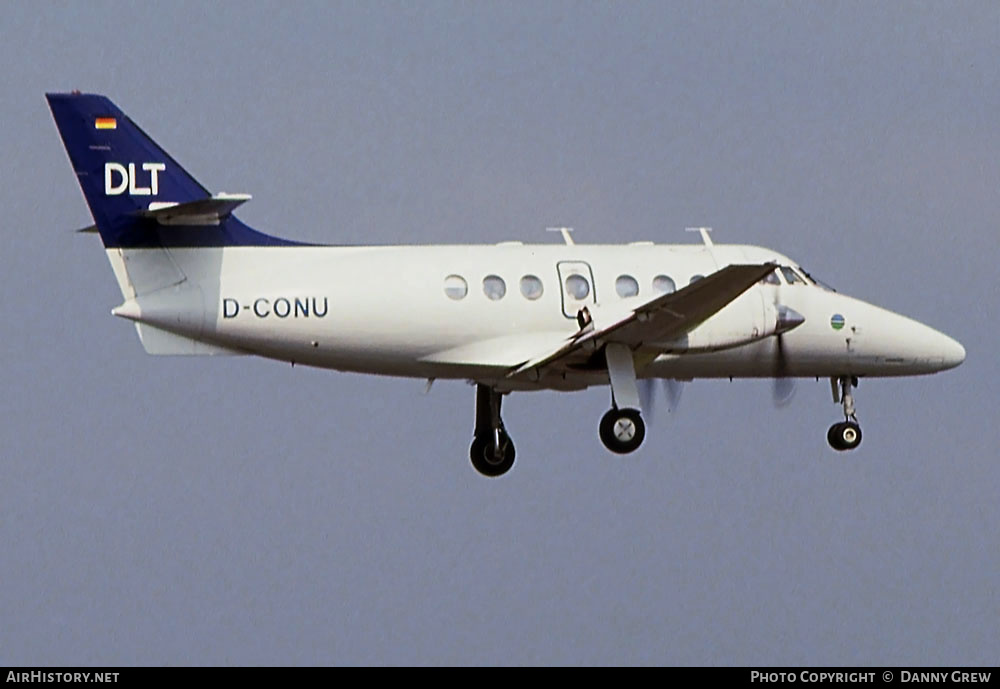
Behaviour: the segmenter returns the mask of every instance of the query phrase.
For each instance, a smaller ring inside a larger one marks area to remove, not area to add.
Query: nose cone
[[[842,326],[853,365],[866,374],[877,375],[910,375],[929,374],[954,368],[965,360],[966,352],[963,346],[954,339],[923,323],[883,308],[849,299],[845,299],[836,305],[849,314],[846,325]]]
[[[966,351],[962,344],[952,338],[945,335],[941,334],[939,348],[942,353],[943,363],[943,370],[953,368],[963,363],[966,357]]]
[[[941,371],[957,367],[965,360],[966,352],[963,346],[956,340],[924,324],[917,324],[911,331],[910,345],[913,357],[918,364],[925,366],[929,372]]]

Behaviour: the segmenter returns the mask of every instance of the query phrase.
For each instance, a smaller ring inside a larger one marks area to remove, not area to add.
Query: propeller
[[[796,388],[796,384],[794,378],[788,376],[788,364],[786,355],[783,344],[783,335],[777,335],[777,350],[776,373],[773,383],[772,393],[775,406],[780,408],[789,405],[795,396]]]
[[[655,383],[655,379],[646,378],[637,380],[638,391],[642,410],[647,415],[647,420],[652,418],[654,411],[656,393]]]
[[[683,383],[675,379],[663,379],[662,382],[667,402],[667,406],[668,412],[675,413],[679,408],[680,399],[684,389]]]
[[[641,406],[643,411],[649,419],[653,417],[657,403],[657,379],[645,378],[637,381]],[[668,412],[672,413],[677,411],[681,395],[683,391],[683,384],[675,379],[659,379],[666,401]]]
[[[789,307],[780,304],[776,306],[778,314],[775,330],[776,342],[776,352],[775,375],[772,392],[774,404],[778,407],[784,407],[791,403],[796,391],[795,380],[789,374],[789,364],[784,344],[784,334],[805,322],[805,317]]]

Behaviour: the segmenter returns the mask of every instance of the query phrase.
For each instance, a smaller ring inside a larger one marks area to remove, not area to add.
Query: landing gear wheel
[[[840,446],[839,439],[839,432],[844,423],[834,423],[829,429],[827,435],[828,444],[834,449],[838,451],[844,449]]]
[[[860,445],[862,438],[861,430],[859,425],[852,421],[846,421],[832,425],[828,432],[827,439],[832,448],[839,451],[853,450]]]
[[[515,460],[515,446],[505,430],[500,429],[499,434],[499,447],[494,447],[494,438],[492,434],[479,435],[474,438],[470,451],[470,458],[475,469],[484,476],[491,477],[498,477],[509,471]]]
[[[851,375],[843,375],[831,378],[831,386],[835,403],[842,403],[845,421],[833,424],[828,431],[827,438],[831,447],[838,451],[852,450],[860,445],[862,438],[861,430],[856,418],[854,400],[852,389],[858,385],[858,377]]]
[[[606,447],[611,451],[618,454],[625,454],[633,452],[642,444],[645,434],[645,425],[638,410],[634,409],[611,409],[602,417],[599,427],[600,438]]]
[[[515,461],[515,450],[514,445],[504,427],[501,416],[502,394],[488,384],[478,383],[476,389],[476,406],[474,438],[470,451],[470,458],[475,469],[481,474],[488,477],[498,477],[509,471]]]

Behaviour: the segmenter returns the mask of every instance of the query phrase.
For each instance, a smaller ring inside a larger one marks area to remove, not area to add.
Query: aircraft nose
[[[928,326],[921,325],[917,359],[922,360],[931,365],[933,370],[938,371],[950,369],[958,366],[965,360],[966,354],[965,348],[956,340]]]
[[[966,357],[966,351],[962,344],[950,337],[943,335],[941,337],[942,341],[940,347],[943,357],[943,364],[946,369],[954,368],[963,363]]]
[[[884,341],[887,362],[897,361],[901,363],[906,362],[923,373],[930,373],[947,370],[959,366],[966,359],[966,350],[959,342],[945,334],[925,324],[898,314],[884,314],[881,320],[889,337],[889,342]]]
[[[863,305],[856,300],[845,298],[838,306],[846,312],[858,311],[857,325],[851,320],[841,327],[846,329],[847,347],[856,365],[872,363],[872,370],[891,375],[926,374],[947,370],[959,366],[966,359],[966,350],[958,341],[924,323],[870,304]]]

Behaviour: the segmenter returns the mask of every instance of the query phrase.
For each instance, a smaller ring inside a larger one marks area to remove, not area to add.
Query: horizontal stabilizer
[[[148,210],[137,211],[137,215],[155,220],[164,225],[181,225],[186,226],[209,225],[218,225],[222,219],[228,216],[239,206],[252,198],[250,194],[229,194],[219,193],[211,197],[182,203],[156,202],[150,204]]]

